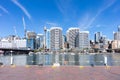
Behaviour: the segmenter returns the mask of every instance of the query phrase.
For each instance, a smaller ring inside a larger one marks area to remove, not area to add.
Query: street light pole
[[[11,65],[13,65],[13,58],[12,53],[13,51],[11,49],[10,53],[11,51]]]

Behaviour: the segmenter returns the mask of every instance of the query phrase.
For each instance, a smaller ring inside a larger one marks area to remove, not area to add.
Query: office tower
[[[114,40],[112,42],[112,49],[116,49],[120,48],[120,26],[118,26],[118,31],[113,33],[114,35]]]
[[[95,35],[95,43],[99,43],[100,42],[101,34],[100,32],[96,32]]]
[[[89,32],[87,31],[80,31],[78,39],[79,38],[78,42],[77,40],[76,42],[78,46],[76,46],[80,48],[79,49],[83,50],[84,49],[88,49],[90,47],[89,36]]]
[[[53,52],[53,50],[58,50],[62,49],[62,28],[58,27],[52,27],[50,30],[50,48]]]
[[[118,27],[118,32],[120,32],[120,24]]]
[[[36,48],[39,49],[44,47],[44,35],[42,34],[37,34],[36,43]]]
[[[77,28],[69,28],[67,31],[67,41],[69,45],[69,48],[75,48],[76,46],[76,38],[78,37],[79,31],[81,29]]]
[[[50,31],[51,30],[47,29],[46,36],[46,48],[49,49],[50,49]]]
[[[118,32],[115,32],[114,35],[114,40],[120,40],[120,25],[118,28]]]
[[[67,40],[66,35],[61,36],[64,37],[61,39],[63,39],[62,43],[63,41],[63,49],[66,49],[67,47]]]
[[[27,48],[34,49],[36,48],[36,39],[35,41],[36,37],[36,33],[34,32],[28,31],[27,34]]]
[[[114,40],[120,40],[120,32],[115,32],[114,35]]]

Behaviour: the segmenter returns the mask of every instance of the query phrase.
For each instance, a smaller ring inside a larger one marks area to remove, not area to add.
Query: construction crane
[[[26,26],[25,22],[24,17],[22,18],[23,22],[24,32],[24,37],[26,40]]]

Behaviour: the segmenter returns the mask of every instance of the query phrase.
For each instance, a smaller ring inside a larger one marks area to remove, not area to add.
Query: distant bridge
[[[33,52],[34,50],[29,49],[25,49],[13,48],[0,48],[0,53],[4,52],[3,53],[3,54],[7,54],[11,52],[14,54],[28,54],[29,52]]]

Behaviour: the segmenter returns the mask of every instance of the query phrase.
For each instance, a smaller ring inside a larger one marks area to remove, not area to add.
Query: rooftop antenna
[[[23,16],[23,20],[22,18],[23,22],[24,32],[24,37],[26,40],[26,26],[25,21]]]

